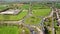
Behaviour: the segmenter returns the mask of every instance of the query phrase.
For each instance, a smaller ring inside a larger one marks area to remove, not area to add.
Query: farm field
[[[46,1],[42,0],[1,0],[0,3],[0,34],[60,34],[60,1],[58,0],[44,0]],[[19,13],[19,11],[20,11],[20,12]]]
[[[15,15],[7,14],[0,14],[0,21],[6,21],[4,20],[9,21],[16,21],[20,20],[26,16],[27,14],[28,16],[29,7],[31,10],[32,14],[33,15],[26,18],[23,20],[24,24],[31,25],[40,25],[40,23],[43,17],[45,17],[49,15],[51,11],[51,8],[44,5],[36,4],[38,5],[32,5],[26,4],[22,4],[22,6],[17,5],[13,6],[15,5],[12,5],[8,8],[17,9],[22,9],[21,13],[20,11],[19,14]],[[3,33],[7,34],[31,34],[30,29],[27,28],[22,26],[23,27],[19,27],[19,28],[15,26],[3,26],[1,29],[1,34],[5,34]],[[14,8],[15,7],[17,8]],[[1,8],[0,7],[0,9],[1,9]],[[6,31],[5,32],[5,30],[6,30]],[[10,32],[11,30],[11,33]],[[23,32],[24,30],[24,33]],[[14,32],[15,32],[16,33],[14,33]]]
[[[32,9],[48,9],[51,8],[43,4],[32,4]]]
[[[25,19],[25,23],[28,24],[34,25],[33,24],[35,25],[40,23],[41,18],[38,16],[44,16],[44,17],[49,15],[49,14],[51,11],[51,9],[35,9],[37,10],[32,10],[32,13],[34,16],[29,17]]]
[[[39,24],[41,19],[41,18],[34,16],[32,16],[25,19],[25,24],[34,25]]]
[[[19,30],[18,32],[18,27],[14,26],[0,26],[0,34],[18,34]]]
[[[26,24],[30,24],[30,25],[36,25],[36,24],[39,24],[42,18],[40,18],[42,16],[42,17],[48,16],[51,11],[51,9],[47,6],[42,4],[33,4],[31,5],[32,14],[33,16],[31,16],[25,19],[25,22]],[[39,17],[40,16],[40,17]]]
[[[7,5],[0,5],[0,11],[5,9],[8,8]]]
[[[0,15],[0,20],[19,20],[23,18],[23,17],[27,15],[27,10],[26,12],[25,10],[21,12],[17,15]]]
[[[20,6],[21,9],[29,9],[29,4],[22,4],[24,5]]]
[[[4,9],[9,8],[9,9],[22,9],[22,11],[17,14],[17,15],[15,15],[13,14],[12,16],[11,14],[0,14],[0,20],[2,24],[3,21],[6,20],[8,22],[7,24],[8,24],[8,26],[3,26],[4,27],[0,26],[0,34],[41,34],[39,32],[42,31],[42,33],[44,33],[44,34],[53,34],[54,32],[55,34],[60,34],[60,21],[59,21],[60,19],[59,18],[60,18],[60,12],[59,11],[60,11],[60,3],[58,3],[57,2],[55,3],[55,2],[49,3],[49,2],[47,2],[45,3],[45,2],[44,3],[39,3],[38,1],[36,4],[35,2],[26,3],[26,4],[24,3],[21,4],[19,3],[19,4],[11,4],[7,6],[5,5],[3,6],[3,5],[0,5],[0,11],[5,9]],[[11,21],[13,23],[12,21],[18,21],[16,23],[14,23],[15,24],[17,25],[18,24],[19,26],[13,26],[8,21]],[[9,24],[11,25],[10,27]],[[21,22],[20,20],[22,20]],[[59,16],[58,16],[59,15]],[[59,17],[59,18],[58,18]],[[20,26],[21,25],[21,26]]]
[[[26,10],[30,7],[29,6],[28,4],[25,4],[21,6],[17,6],[16,7],[17,8],[18,7],[19,10],[20,8],[23,9],[20,13],[19,11],[19,14],[15,15],[7,15],[9,14],[5,15],[1,15],[0,13],[0,20],[10,20],[15,21],[13,20],[17,21],[15,20],[20,20],[25,16],[27,15],[28,10]],[[6,6],[7,5],[0,5],[0,11],[5,9],[8,8],[12,8],[15,9],[14,7],[16,6],[13,5],[10,5],[11,6],[9,7],[9,5]]]
[[[23,30],[25,30],[24,34],[30,34],[30,30],[28,28],[24,27],[19,26],[21,27],[19,28],[16,26],[0,26],[0,34],[23,34]]]
[[[45,16],[49,15],[49,14],[51,11],[51,9],[35,9],[37,10],[32,10],[33,15],[38,16]]]
[[[18,15],[0,15],[1,17],[0,17],[0,20],[19,20],[22,19],[25,16],[27,15],[27,11],[23,11],[29,9],[29,4],[24,4],[18,8],[24,9]],[[36,5],[36,6],[35,5],[31,7],[33,8],[32,13],[33,13],[33,15],[35,15],[35,16],[45,16],[48,15],[50,11],[50,9],[39,9],[39,8],[37,8],[38,7],[40,6],[42,8],[40,5]],[[36,10],[34,9],[37,8]],[[14,7],[12,6],[12,7]],[[34,8],[34,7],[36,7]],[[43,6],[43,5],[42,5]],[[46,7],[45,8],[46,8]]]

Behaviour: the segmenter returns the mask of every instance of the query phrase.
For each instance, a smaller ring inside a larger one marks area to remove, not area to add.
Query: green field
[[[32,4],[32,9],[49,9],[49,7],[43,4]]]
[[[17,15],[0,15],[0,20],[19,20],[23,18],[23,17],[27,15],[27,11],[25,10],[21,12]]]
[[[49,14],[51,11],[51,9],[35,9],[37,10],[32,10],[33,12],[32,11],[33,15],[38,16],[45,16],[49,15]]]
[[[22,10],[19,14],[15,15],[1,15],[0,13],[0,20],[4,21],[5,20],[13,20],[11,21],[16,20],[20,20],[25,16],[27,15],[27,10]],[[0,5],[0,10],[3,10],[7,8],[9,6]],[[19,8],[24,9],[29,8],[27,7],[28,5],[29,4],[25,4],[21,7]],[[12,6],[13,8],[13,5]]]
[[[51,11],[49,10],[51,9],[35,9],[37,10],[32,10],[32,13],[34,16],[29,17],[25,19],[25,23],[28,24],[34,25],[32,24],[36,25],[34,24],[39,24],[41,19],[42,18],[36,17],[39,16],[48,16]]]
[[[20,12],[18,15],[0,15],[0,20],[19,20],[22,19],[24,16],[26,16],[27,12],[25,11]],[[39,9],[38,7],[43,7],[39,5],[32,5],[32,8],[34,8],[32,11],[33,15],[35,15],[35,16],[45,16],[48,15],[50,11],[50,9]],[[21,9],[25,9],[26,10],[26,9],[29,9],[29,4],[24,4],[24,5],[20,6]],[[0,9],[2,9],[3,8],[3,6],[0,6],[1,8]],[[35,10],[35,8],[38,8]],[[47,7],[45,6],[45,8]],[[36,7],[34,8],[34,7]]]
[[[55,6],[55,7],[60,9],[60,3],[56,3]]]
[[[25,23],[31,25],[39,24],[40,22],[40,18],[35,16],[30,16],[32,17],[29,17],[25,19]]]
[[[29,9],[29,4],[25,4],[20,7],[22,9]]]
[[[30,34],[30,30],[28,28],[22,27],[18,28],[17,26],[0,26],[0,34],[23,34],[23,30],[25,30],[24,34]]]
[[[18,34],[18,28],[15,26],[0,26],[0,34]]]
[[[52,11],[51,10],[49,7],[40,5],[32,5],[32,14],[34,15],[27,18],[24,20],[25,24],[33,25],[37,25],[40,24],[41,18],[36,16],[45,16],[43,17],[50,15],[48,14]],[[28,12],[27,9],[29,9],[29,4],[25,4],[22,6],[18,8],[20,8],[24,10],[17,15],[0,15],[0,20],[4,21],[5,20],[12,20],[10,21],[16,20],[20,20],[25,16],[26,16]],[[5,26],[1,28],[1,34],[5,34],[3,33],[10,34],[22,34],[24,33],[21,31],[25,30],[25,33],[24,34],[30,34],[30,32],[28,28],[24,28],[24,27],[17,29],[19,28],[11,26],[14,28],[12,28],[9,26],[10,27],[6,26],[8,27]],[[6,28],[7,28],[7,29],[6,30]],[[11,30],[11,33],[10,32]],[[16,33],[14,33],[14,32],[15,32]]]
[[[5,5],[0,5],[0,11],[5,9],[9,7],[3,6]]]

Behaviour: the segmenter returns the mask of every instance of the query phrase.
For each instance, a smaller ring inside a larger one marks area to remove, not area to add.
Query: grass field
[[[23,17],[27,15],[27,10],[24,10],[17,15],[1,15],[0,13],[0,20],[19,20],[23,18]],[[0,5],[0,11],[5,9],[8,8],[4,5]],[[28,6],[27,8],[28,4],[25,4],[21,7],[20,8],[24,9],[28,8]]]
[[[23,34],[23,30],[25,30],[24,34],[30,34],[30,30],[29,29],[25,27],[21,27],[19,28],[16,26],[0,26],[0,34]]]
[[[19,20],[23,18],[27,13],[26,11],[23,11],[17,15],[0,15],[0,20]],[[38,6],[42,7],[39,5],[35,5],[31,7],[34,8],[32,11],[34,11],[32,13],[36,16],[46,16],[48,13],[49,15],[50,9],[40,9],[38,7],[40,7]],[[29,9],[29,4],[22,4],[24,5],[20,6],[20,8],[25,9]],[[2,7],[4,6],[0,6],[1,8],[0,9],[4,8]],[[35,8],[33,7],[35,7],[39,9],[35,9]]]
[[[42,17],[48,16],[51,11],[52,10],[48,7],[44,5],[36,4],[34,5],[32,5],[32,14],[34,15],[27,18],[24,20],[25,24],[32,25],[39,25],[42,18],[36,17],[39,16],[44,16]],[[0,27],[0,34],[25,34],[30,34],[30,32],[28,28],[23,27],[19,27],[19,28],[15,26],[2,26],[4,27]],[[12,20],[10,21],[16,20],[20,20],[25,16],[27,15],[28,11],[26,11],[28,8],[29,10],[29,4],[24,4],[24,5],[17,7],[23,9],[24,11],[21,12],[17,15],[0,15],[0,19],[1,21],[8,20]],[[0,5],[0,10],[5,9],[5,7],[1,6]],[[56,34],[60,34],[59,33],[60,30],[55,31],[58,33]],[[25,30],[25,32],[23,33],[23,30]],[[24,9],[25,9],[25,10],[24,10]]]
[[[47,9],[48,8],[49,10],[49,7],[43,4],[32,4],[32,9]]]
[[[56,3],[55,6],[55,7],[60,9],[60,3]]]
[[[27,16],[27,11],[23,10],[25,11],[23,11],[17,15],[0,15],[0,20],[18,20],[22,19],[26,14]]]
[[[45,16],[49,15],[49,14],[51,11],[51,9],[35,9],[37,10],[32,10],[33,12],[32,13],[36,16]]]
[[[9,7],[3,6],[5,5],[0,5],[0,11],[5,9]]]
[[[35,16],[45,16],[49,15],[50,11],[51,13],[50,9],[35,9],[37,10],[32,10],[33,12],[32,13],[34,16],[29,17],[25,19],[25,23],[28,24],[34,25],[32,24],[36,25],[34,24],[39,24],[41,19],[41,18]]]
[[[25,9],[29,9],[29,4],[24,4],[19,8]]]
[[[29,17],[25,19],[25,23],[28,24],[33,25],[41,23],[40,22],[40,18],[39,18],[35,16],[30,16],[32,17]]]
[[[15,26],[0,26],[0,34],[18,34],[18,28]]]

